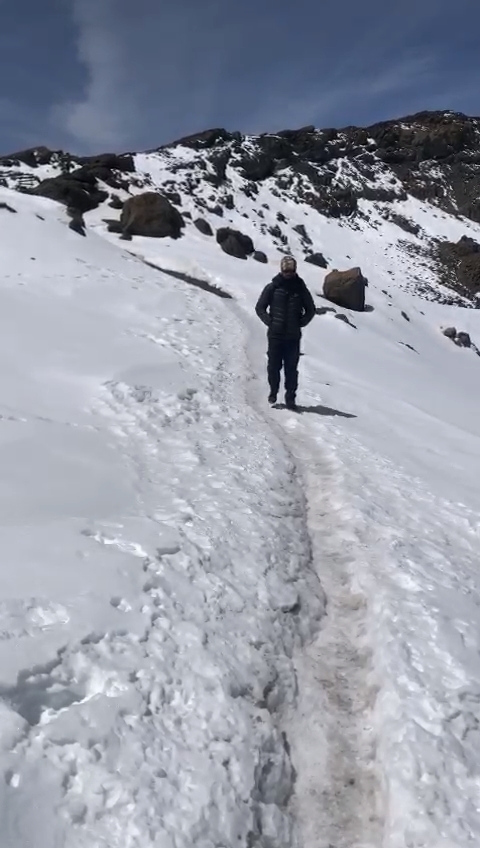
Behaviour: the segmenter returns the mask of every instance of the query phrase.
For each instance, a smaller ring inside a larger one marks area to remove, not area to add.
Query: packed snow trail
[[[367,639],[366,596],[355,588],[355,574],[363,546],[355,524],[353,511],[348,511],[342,477],[335,457],[327,453],[310,418],[318,414],[293,413],[280,409],[268,410],[265,400],[267,389],[266,375],[262,372],[266,343],[264,330],[241,310],[233,308],[249,329],[249,352],[251,364],[256,363],[258,374],[251,382],[250,395],[253,405],[263,409],[274,434],[280,438],[292,456],[304,495],[304,506],[312,548],[312,564],[326,595],[326,612],[319,631],[294,654],[298,686],[298,699],[282,720],[292,747],[292,758],[296,771],[295,791],[290,803],[301,843],[304,848],[379,848],[382,842],[382,803],[379,774],[376,767],[373,713],[377,691],[372,679],[372,652]]]

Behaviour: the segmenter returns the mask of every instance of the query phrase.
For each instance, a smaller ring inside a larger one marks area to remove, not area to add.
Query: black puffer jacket
[[[313,299],[304,281],[298,276],[287,278],[279,274],[266,286],[259,299],[256,306],[256,313],[268,328],[268,336],[272,338],[287,339],[301,339],[301,328],[305,327],[313,318],[315,314],[315,307]]]

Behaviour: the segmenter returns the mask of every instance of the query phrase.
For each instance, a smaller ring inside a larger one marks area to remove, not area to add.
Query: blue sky
[[[314,123],[318,126],[362,125],[424,109],[452,109],[480,115],[480,0],[406,0],[393,4],[381,0],[135,0],[0,0],[0,152],[41,144],[82,153],[150,148],[207,127],[222,126],[247,132],[271,131]]]

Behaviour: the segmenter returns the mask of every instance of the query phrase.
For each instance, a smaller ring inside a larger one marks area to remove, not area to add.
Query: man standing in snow
[[[315,306],[311,295],[305,283],[297,274],[297,262],[292,256],[284,256],[281,261],[281,271],[263,291],[256,305],[256,313],[268,328],[268,379],[270,388],[269,403],[275,405],[279,389],[282,364],[285,376],[285,401],[288,409],[296,411],[296,396],[298,381],[298,367],[300,352],[301,329],[309,324],[315,315]]]

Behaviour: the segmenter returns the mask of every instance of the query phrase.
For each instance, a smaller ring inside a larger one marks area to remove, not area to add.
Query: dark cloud
[[[2,125],[21,138],[31,137],[83,151],[150,147],[214,124],[253,132],[303,124],[338,125],[369,122],[425,108],[448,108],[480,113],[477,81],[480,70],[477,32],[480,25],[480,5],[474,0],[410,0],[394,5],[374,0],[340,2],[311,0],[245,0],[242,4],[215,0],[177,0],[173,3],[144,0],[47,0],[35,6],[31,0],[20,0],[9,13],[0,38],[0,45],[11,45],[0,61],[1,78],[10,80],[0,93],[0,116],[10,116]]]

